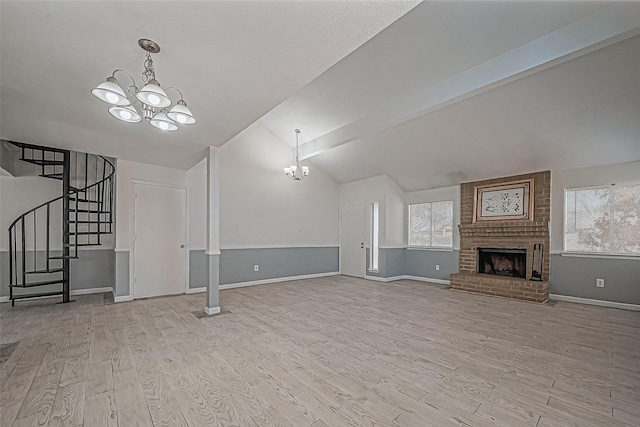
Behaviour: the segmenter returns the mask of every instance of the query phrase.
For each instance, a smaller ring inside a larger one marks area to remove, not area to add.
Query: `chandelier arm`
[[[138,89],[134,79],[130,73],[123,69],[117,69],[112,73],[112,77],[114,77],[114,79],[117,72],[122,72],[126,74],[131,79],[132,83],[132,87],[134,87],[137,91]]]
[[[173,89],[179,93],[180,95],[180,100],[184,101],[184,97],[183,94],[178,88],[174,87],[168,87],[164,89],[166,93],[169,89]]]

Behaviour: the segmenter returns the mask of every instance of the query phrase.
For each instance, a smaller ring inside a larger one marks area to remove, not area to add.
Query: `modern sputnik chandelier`
[[[131,123],[140,123],[143,118],[148,120],[150,125],[165,131],[178,131],[178,125],[190,125],[195,124],[196,120],[185,102],[181,91],[174,87],[168,87],[167,90],[172,89],[179,93],[180,98],[173,106],[171,101],[156,79],[153,62],[151,54],[160,52],[160,46],[150,39],[139,39],[138,44],[147,52],[142,79],[145,85],[139,90],[134,79],[128,72],[122,69],[117,69],[105,81],[92,90],[92,94],[102,101],[111,105],[108,109],[109,114],[120,120]],[[124,89],[115,77],[118,72],[127,74],[132,81],[132,85]]]
[[[309,167],[305,166],[300,167],[299,152],[299,138],[300,130],[295,128],[296,138],[295,163],[296,164],[284,168],[284,172],[290,179],[295,180],[301,180],[308,176],[309,172]]]

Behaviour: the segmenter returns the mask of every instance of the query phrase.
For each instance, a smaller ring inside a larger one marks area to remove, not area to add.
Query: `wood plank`
[[[83,427],[118,427],[115,393],[114,391],[107,391],[107,392],[94,396],[85,398],[84,419]]]
[[[35,378],[25,398],[18,414],[17,419],[33,416],[38,425],[46,425],[51,414],[53,407],[60,377],[58,374],[52,374]]]
[[[114,372],[113,375],[116,401],[116,405],[118,411],[145,401],[137,372],[134,368],[122,371]]]
[[[140,403],[118,411],[118,425],[123,426],[149,427],[153,427],[153,425],[146,403]]]
[[[206,401],[203,396],[195,385],[191,385],[174,391],[175,397],[186,421],[190,427],[206,426],[218,426],[223,427],[211,408]]]
[[[180,417],[181,413],[179,406],[163,374],[155,377],[141,378],[141,384],[142,388],[152,421],[156,425],[169,423],[172,419]]]
[[[58,388],[50,420],[48,426],[51,427],[74,426],[82,425],[84,416],[85,400],[85,395],[86,382],[79,382]]]

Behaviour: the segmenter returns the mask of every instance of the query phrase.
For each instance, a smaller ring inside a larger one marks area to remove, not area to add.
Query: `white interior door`
[[[351,276],[364,277],[366,268],[366,252],[365,248],[366,224],[365,206],[359,206],[349,207],[341,209],[341,232],[340,255],[340,262],[341,274]]]
[[[134,187],[134,223],[133,294],[134,298],[139,298],[184,293],[187,285],[187,244],[186,239],[187,199],[186,190],[184,189],[136,183]]]

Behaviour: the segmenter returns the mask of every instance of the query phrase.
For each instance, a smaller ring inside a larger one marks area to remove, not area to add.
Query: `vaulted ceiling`
[[[104,154],[120,158],[187,169],[200,160],[205,147],[222,145],[416,5],[416,0],[362,2],[342,1],[127,1],[1,1],[0,6],[0,44],[1,138]],[[162,49],[154,58],[157,77],[163,87],[176,86],[184,93],[185,100],[199,121],[197,125],[183,128],[174,133],[162,133],[146,124],[125,124],[107,115],[106,106],[89,93],[118,67],[133,73],[140,87],[145,52],[138,45],[139,38],[148,38],[157,42]]]
[[[582,2],[456,2],[286,2],[161,2],[150,8],[147,2],[1,2],[1,138],[60,146],[186,169],[195,163],[207,145],[221,146],[256,120],[290,146],[295,143],[294,128],[301,128],[301,156],[342,183],[386,173],[407,191],[451,185],[466,181],[544,169],[565,169],[640,160],[640,3]],[[143,54],[136,42],[139,37],[153,38],[163,49],[156,57],[157,76],[164,86],[178,86],[200,121],[196,126],[165,135],[143,124],[128,126],[111,118],[88,91],[118,67],[141,72]]]

